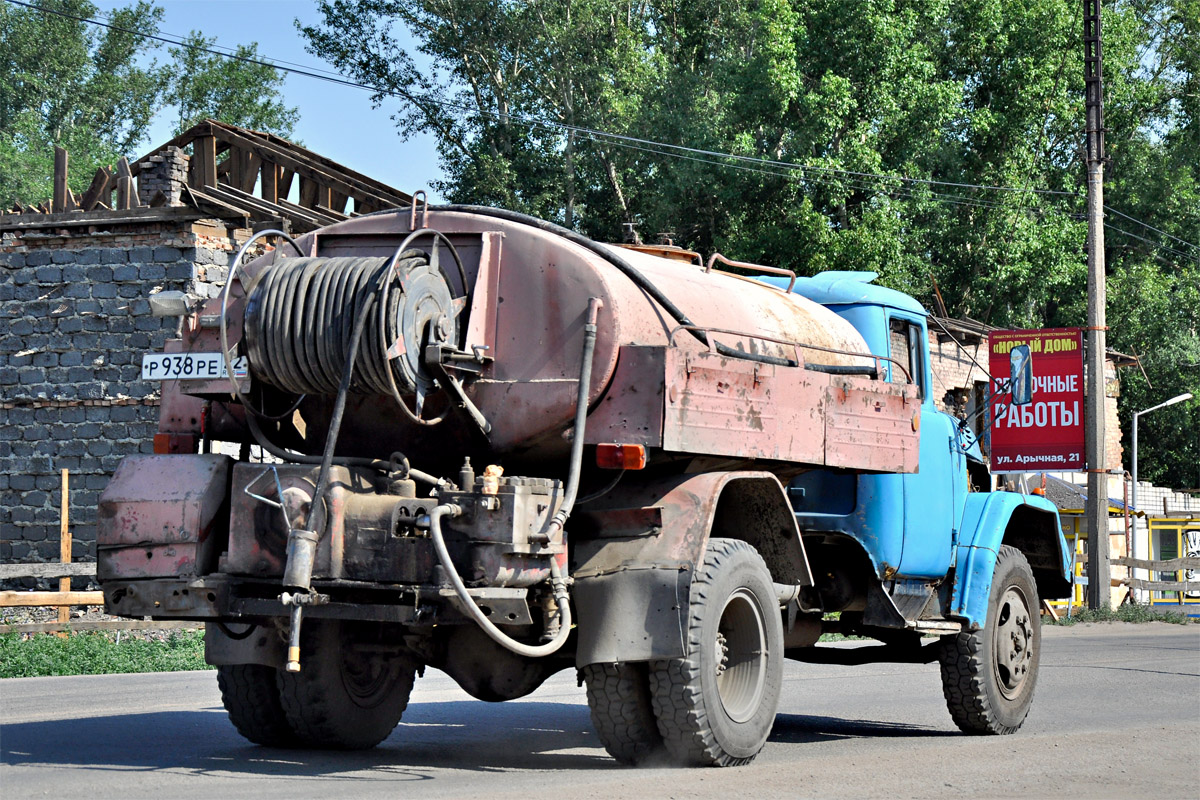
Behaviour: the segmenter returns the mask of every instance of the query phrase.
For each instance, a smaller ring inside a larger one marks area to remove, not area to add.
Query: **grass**
[[[85,675],[211,669],[204,661],[203,631],[174,631],[162,638],[136,638],[126,634],[118,642],[115,634],[108,632],[87,632],[75,633],[63,638],[48,634],[38,634],[23,640],[18,633],[0,634],[0,678]]]
[[[1175,624],[1186,624],[1200,622],[1200,620],[1190,618],[1179,612],[1154,608],[1144,605],[1123,604],[1114,609],[1107,608],[1094,610],[1074,607],[1070,618],[1061,613],[1057,623],[1047,616],[1042,619],[1044,624],[1068,626],[1080,623],[1103,622],[1123,622],[1130,623],[1163,622]]]

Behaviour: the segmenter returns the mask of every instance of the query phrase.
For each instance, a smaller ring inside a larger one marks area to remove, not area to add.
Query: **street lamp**
[[[1192,399],[1193,395],[1189,392],[1180,395],[1152,407],[1133,414],[1132,431],[1132,504],[1135,512],[1139,509],[1137,497],[1138,485],[1138,420],[1140,416],[1150,413],[1159,409]],[[1138,528],[1139,524],[1136,515],[1134,519],[1133,558],[1143,558],[1146,554],[1140,554]],[[1133,571],[1134,577],[1143,577],[1144,570],[1137,569]]]

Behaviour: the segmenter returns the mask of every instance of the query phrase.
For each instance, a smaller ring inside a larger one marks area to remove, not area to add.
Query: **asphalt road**
[[[945,709],[936,666],[890,665],[843,667],[787,663],[782,704],[771,739],[754,764],[736,769],[621,768],[607,757],[591,729],[585,698],[570,672],[558,674],[528,699],[491,705],[470,699],[444,675],[431,670],[418,682],[403,722],[379,748],[361,754],[270,750],[250,745],[235,734],[222,708],[212,672],[0,680],[0,798],[123,798],[487,798],[896,797],[1111,797],[1200,798],[1200,627],[1157,624],[1045,628],[1042,670],[1033,710],[1021,732],[1009,737],[967,737],[956,732]]]

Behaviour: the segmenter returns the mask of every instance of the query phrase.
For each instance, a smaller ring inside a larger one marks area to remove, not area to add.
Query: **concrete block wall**
[[[1148,515],[1153,516],[1161,516],[1164,509],[1164,500],[1167,512],[1195,512],[1200,515],[1200,497],[1194,496],[1167,488],[1155,486],[1149,482],[1138,481],[1137,496],[1138,507]]]
[[[228,230],[222,223],[188,221],[88,233],[65,230],[28,234],[5,234],[0,241],[0,563],[58,560],[62,469],[69,469],[70,524],[76,560],[94,560],[97,499],[120,460],[130,454],[152,452],[158,417],[159,385],[140,380],[142,353],[161,351],[166,340],[177,335],[179,319],[151,316],[148,295],[173,288],[206,298],[220,294],[232,249],[248,232]]]

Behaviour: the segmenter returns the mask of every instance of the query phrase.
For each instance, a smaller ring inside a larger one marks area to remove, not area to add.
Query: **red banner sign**
[[[1082,332],[1079,328],[996,331],[989,334],[989,365],[992,378],[992,396],[990,408],[991,468],[993,472],[1033,472],[1082,470],[1085,466],[1085,429],[1083,424],[1084,398]]]

